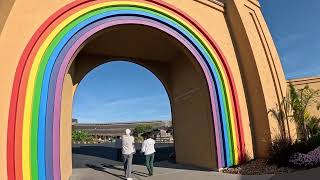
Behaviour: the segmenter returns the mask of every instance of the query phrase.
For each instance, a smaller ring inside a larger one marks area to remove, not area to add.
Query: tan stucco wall
[[[243,121],[244,133],[245,136],[246,150],[249,156],[252,156],[253,152],[252,147],[251,134],[249,118],[245,94],[241,78],[242,79],[238,63],[239,63],[239,59],[237,58],[237,54],[232,37],[232,31],[230,28],[227,18],[226,18],[228,3],[224,5],[217,5],[220,4],[211,1],[203,0],[187,1],[182,1],[170,0],[169,2],[173,4],[179,4],[178,8],[180,8],[186,12],[195,19],[205,28],[218,44],[225,56],[229,64],[236,84],[240,106],[241,113]]]
[[[252,154],[251,134],[255,136],[256,151],[258,156],[264,156],[267,144],[262,142],[262,137],[263,133],[259,130],[267,130],[267,139],[273,135],[271,130],[276,127],[274,121],[266,116],[266,111],[277,103],[277,97],[286,90],[286,85],[280,62],[270,34],[261,13],[260,8],[256,0],[228,0],[224,6],[214,2],[206,0],[164,0],[175,5],[187,13],[201,24],[217,42],[229,63],[236,82],[242,115],[247,150],[249,154]],[[7,16],[0,38],[0,79],[1,85],[0,92],[1,96],[0,107],[1,112],[0,115],[0,143],[4,145],[0,147],[0,159],[6,159],[6,141],[8,110],[14,74],[21,54],[28,41],[39,26],[47,18],[56,11],[72,0],[53,0],[49,1],[29,0],[16,0]],[[6,161],[0,161],[0,177],[6,177]],[[257,97],[245,98],[256,94],[254,93],[258,90]],[[250,127],[253,126],[255,131],[251,133]],[[245,66],[249,61],[253,66]],[[250,113],[250,119],[249,117],[247,107],[249,107]],[[71,166],[67,165],[64,171]],[[64,133],[69,133],[63,129]],[[259,26],[255,25],[259,22]],[[254,72],[251,76],[250,72]]]
[[[15,0],[0,0],[0,35],[2,31],[2,30],[5,25],[5,23],[13,5],[14,5]]]
[[[60,133],[60,153],[60,159],[61,169],[63,169],[63,171],[61,171],[61,178],[62,180],[69,179],[72,173],[72,142],[71,138],[72,132],[72,120],[71,122],[72,117],[72,113],[73,93],[73,87],[72,78],[70,74],[67,74],[64,79],[63,88],[62,100],[61,105],[62,109],[61,110]]]
[[[210,109],[210,104],[208,90],[204,77],[200,69],[191,63],[190,59],[186,59],[186,57],[181,57],[171,63],[171,86],[172,95],[171,97],[172,115],[174,130],[175,145],[176,153],[176,162],[184,164],[195,165],[212,169],[217,169],[216,158],[213,154],[216,154],[214,146],[215,142],[213,131],[212,115]]]
[[[0,147],[0,167],[0,179],[6,179],[7,175],[6,158],[6,144],[7,124],[9,107],[11,92],[15,71],[20,57],[24,48],[31,37],[38,27],[52,14],[60,8],[68,3],[68,1],[54,0],[56,1],[20,0],[16,0],[2,30],[0,38],[0,79],[1,85],[0,92],[1,96],[0,107],[0,125],[1,123],[0,132],[0,143],[2,144]]]
[[[258,157],[266,157],[268,154],[268,147],[272,138],[276,136],[278,127],[275,120],[267,114],[267,111],[275,106],[281,100],[286,88],[285,78],[278,55],[271,36],[261,12],[258,1],[252,0],[236,0],[232,1],[227,1],[226,10],[228,19],[237,49],[237,53],[244,84],[247,95],[247,100],[253,133],[253,141],[255,149],[255,155]]]

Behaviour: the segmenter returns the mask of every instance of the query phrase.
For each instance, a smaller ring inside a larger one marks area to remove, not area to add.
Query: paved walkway
[[[320,168],[318,168],[302,171],[296,172],[291,174],[281,175],[262,175],[248,176],[234,175],[215,172],[202,171],[179,165],[173,164],[166,162],[158,162],[155,169],[154,176],[150,177],[147,176],[147,172],[144,166],[138,165],[134,165],[133,179],[138,180],[320,180]],[[73,175],[70,180],[120,180],[125,179],[123,175],[123,166],[115,166],[111,165],[101,164],[101,166],[93,166],[89,168],[82,168],[73,170]]]
[[[205,180],[220,179],[221,174],[226,180],[232,180],[238,176],[231,175],[231,176],[214,172],[212,172],[197,170],[179,165],[173,164],[166,162],[159,162],[155,164],[156,167],[154,171],[154,176],[150,177],[147,175],[147,171],[145,167],[141,165],[134,165],[133,178],[137,180],[197,180]],[[125,179],[123,175],[123,167],[119,166],[107,165],[103,164],[100,166],[93,166],[89,168],[82,168],[73,170],[73,175],[71,180],[120,180]],[[269,174],[265,176],[261,176],[262,179],[267,179],[271,177]],[[257,179],[254,175],[249,179]]]
[[[304,171],[299,171],[294,173],[283,175],[271,175],[249,176],[234,175],[215,172],[210,172],[195,168],[171,163],[167,161],[159,161],[155,163],[154,176],[148,177],[146,168],[142,165],[134,165],[134,169],[133,176],[134,180],[320,180],[320,168],[317,168]],[[111,159],[117,159],[116,151],[113,149],[104,145],[99,145],[93,146],[75,146],[73,150],[74,151],[73,156],[73,174],[70,180],[124,180],[122,163]],[[135,156],[137,164],[141,164],[141,156],[139,159],[138,154]],[[164,151],[162,154],[166,155],[168,152]],[[161,152],[160,154],[157,156],[161,156]]]

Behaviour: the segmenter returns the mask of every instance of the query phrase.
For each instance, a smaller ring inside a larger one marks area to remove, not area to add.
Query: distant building
[[[163,126],[158,128],[153,129],[153,131],[142,134],[142,136],[149,135],[155,139],[157,143],[172,143],[174,142],[173,131],[172,123],[170,122],[168,122],[167,126]]]
[[[88,123],[77,123],[73,124],[72,129],[75,130],[85,131],[97,138],[106,139],[111,137],[115,137],[123,135],[125,129],[129,129],[133,130],[137,125],[150,125],[154,128],[157,129],[159,128],[171,126],[172,123],[171,123],[167,121],[149,121],[145,122],[139,122],[119,123],[103,123],[99,124],[99,123],[94,124]]]

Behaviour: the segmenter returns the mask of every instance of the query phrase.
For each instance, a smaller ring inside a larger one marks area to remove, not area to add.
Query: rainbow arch
[[[94,34],[106,28],[123,24],[137,24],[151,27],[161,30],[179,41],[192,53],[204,72],[208,84],[211,101],[214,130],[216,145],[217,164],[219,168],[238,164],[245,157],[245,146],[244,142],[241,117],[235,84],[228,64],[221,51],[207,32],[194,20],[188,15],[169,4],[158,0],[80,0],[69,4],[58,11],[44,22],[31,39],[23,52],[16,71],[12,92],[8,122],[7,158],[8,170],[8,179],[60,179],[60,119],[62,86],[65,73],[81,46]]]

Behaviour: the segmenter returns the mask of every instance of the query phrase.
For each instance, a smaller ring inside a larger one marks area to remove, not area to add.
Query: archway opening
[[[150,134],[156,142],[156,155],[155,161],[174,161],[173,157],[174,153],[174,144],[170,102],[166,90],[159,79],[144,67],[124,60],[119,60],[100,65],[89,72],[81,81],[77,87],[73,99],[73,113],[72,117],[73,121],[72,128],[72,159],[73,169],[104,166],[121,166],[121,142],[120,138],[124,133],[125,129],[131,129],[135,138],[137,152],[141,151],[141,145],[144,134]],[[137,153],[134,157],[133,164],[143,164],[144,160],[143,154]]]
[[[101,31],[96,34],[84,45],[75,58],[65,78],[62,99],[62,108],[64,104],[72,102],[72,97],[79,83],[89,71],[102,64],[119,59],[125,59],[129,61],[140,65],[146,68],[150,71],[161,81],[167,92],[171,103],[172,117],[174,132],[175,159],[177,163],[209,169],[216,169],[217,165],[215,141],[214,136],[213,121],[208,84],[203,71],[198,63],[188,49],[179,42],[173,37],[157,29],[148,26],[128,24],[126,25],[118,25]],[[70,136],[71,127],[66,127],[64,121],[70,121],[70,114],[71,110],[62,109],[61,124],[65,125],[61,129],[61,137]],[[61,163],[61,168],[70,168],[70,163],[67,161]],[[71,145],[61,141],[61,151]],[[63,159],[67,157],[60,157]]]

